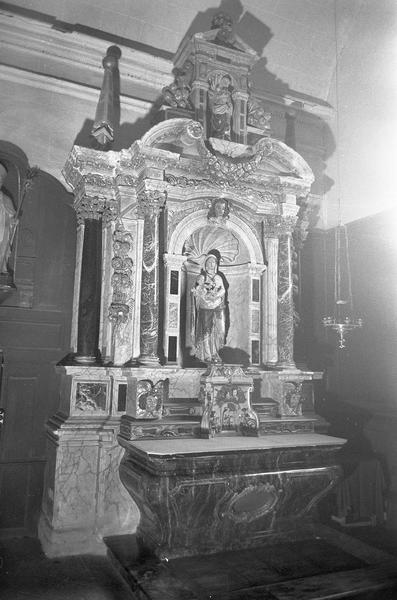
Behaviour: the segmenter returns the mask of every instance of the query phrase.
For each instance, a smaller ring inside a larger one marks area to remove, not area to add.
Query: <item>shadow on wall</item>
[[[298,95],[290,86],[267,69],[267,59],[261,56],[273,36],[271,29],[248,11],[244,11],[244,8],[240,0],[222,0],[218,6],[198,13],[189,27],[180,45],[196,33],[210,30],[212,18],[219,12],[224,12],[231,16],[235,24],[234,29],[234,34],[256,51],[260,57],[252,70],[252,87],[257,93],[266,92],[279,96],[288,95]],[[118,151],[124,148],[129,148],[135,141],[139,139],[157,122],[159,117],[158,113],[162,104],[162,100],[159,89],[159,96],[148,113],[134,122],[119,123],[120,113],[119,106],[115,107],[116,116],[115,133],[115,141],[112,146],[113,150]],[[331,131],[327,123],[318,117],[316,127],[322,134],[319,144],[323,147],[316,153],[314,171],[317,175],[313,190],[314,193],[322,194],[328,192],[333,185],[333,181],[324,174],[327,159],[335,152],[335,142]],[[93,119],[86,119],[75,140],[75,144],[85,147],[95,147],[95,141],[91,135]],[[279,139],[288,142],[287,123],[286,119],[280,130],[272,134]],[[119,89],[119,79],[117,75],[114,89]],[[302,98],[302,102],[309,97],[302,94],[298,94]],[[301,105],[299,101],[297,108],[301,111]],[[313,123],[316,118],[311,115],[310,117]],[[300,115],[306,114],[302,110]],[[273,108],[269,107],[270,113]]]

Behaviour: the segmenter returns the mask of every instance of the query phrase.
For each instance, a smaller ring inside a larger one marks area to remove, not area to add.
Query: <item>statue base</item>
[[[253,377],[244,370],[241,365],[230,365],[214,364],[209,367],[206,373],[201,376],[200,385],[199,400],[203,407],[203,414],[201,422],[201,436],[206,438],[221,435],[232,435],[257,436],[259,429],[259,418],[251,406],[251,394],[254,382]]]

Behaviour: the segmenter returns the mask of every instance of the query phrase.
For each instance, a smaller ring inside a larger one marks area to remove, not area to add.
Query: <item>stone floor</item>
[[[371,546],[356,537],[351,537],[342,531],[322,525],[316,525],[316,537],[273,542],[259,548],[222,553],[214,555],[174,559],[164,562],[137,559],[134,549],[134,537],[121,536],[108,539],[109,555],[115,566],[135,591],[137,599],[170,600],[323,600],[337,598],[354,598],[358,600],[397,600],[397,538],[393,546],[395,554],[383,551],[381,547]]]
[[[78,556],[56,559],[47,559],[42,552],[39,540],[31,538],[21,538],[0,540],[0,600],[131,600],[132,596],[127,586],[121,578],[115,571],[106,557],[90,556]]]
[[[112,562],[129,582],[128,587],[108,558],[95,556],[79,556],[57,559],[47,559],[43,554],[38,541],[30,538],[0,540],[0,599],[5,600],[119,600],[205,600],[323,600],[338,598],[351,598],[357,600],[397,600],[397,535],[378,528],[372,528],[349,531],[354,536],[348,535],[341,529],[321,526],[315,538],[274,543],[265,547],[202,557],[175,559],[163,564],[147,559],[138,561],[134,558],[136,550],[135,539],[124,536],[108,539]]]

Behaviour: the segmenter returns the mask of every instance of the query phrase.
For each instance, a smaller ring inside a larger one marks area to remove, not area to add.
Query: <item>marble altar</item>
[[[296,151],[270,135],[269,116],[250,90],[248,73],[258,57],[254,51],[224,28],[222,19],[208,32],[195,34],[180,47],[175,59],[175,83],[163,90],[164,102],[155,125],[139,140],[119,152],[73,147],[63,174],[74,193],[78,227],[72,339],[73,353],[60,363],[61,393],[59,412],[47,423],[49,456],[39,534],[47,555],[103,551],[102,536],[134,531],[137,524],[143,545],[160,555],[173,556],[248,546],[284,527],[293,527],[336,482],[339,471],[336,453],[344,441],[317,434],[311,385],[322,374],[296,368],[294,360],[295,247],[304,241],[307,230],[306,201],[314,176],[309,166]]]
[[[231,437],[219,437],[206,440],[190,440],[188,444],[183,439],[128,442],[120,441],[127,450],[120,466],[121,479],[140,509],[141,517],[136,534],[145,548],[161,559],[169,559],[174,557],[209,553],[261,545],[273,535],[305,527],[304,518],[322,497],[333,487],[340,475],[340,471],[335,454],[345,440],[313,434],[268,435],[259,438]]]

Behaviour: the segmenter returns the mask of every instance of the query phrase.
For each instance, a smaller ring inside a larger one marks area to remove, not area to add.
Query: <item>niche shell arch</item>
[[[192,234],[199,229],[208,225],[209,222],[207,218],[208,210],[202,209],[197,211],[192,215],[185,216],[174,230],[170,237],[168,255],[182,256],[184,244]],[[263,253],[259,243],[249,226],[238,217],[233,215],[231,210],[229,218],[225,222],[224,227],[236,235],[245,245],[249,253],[251,265],[264,265]],[[228,198],[220,198],[226,200]]]

